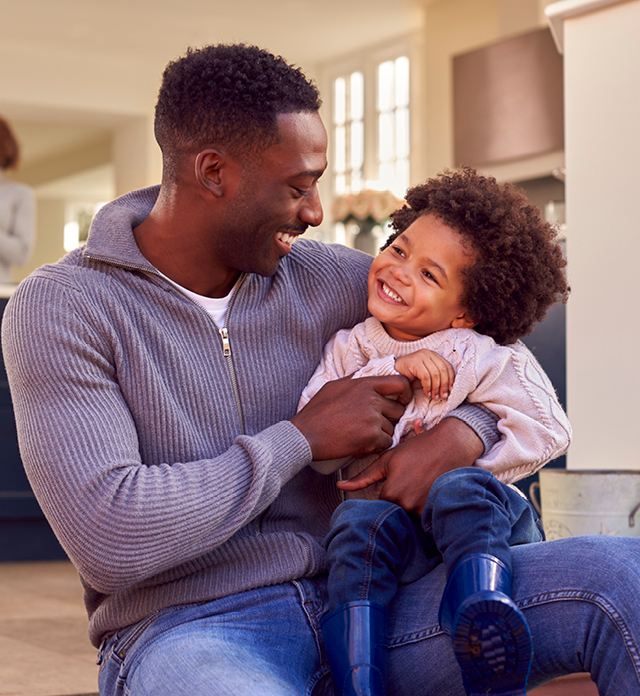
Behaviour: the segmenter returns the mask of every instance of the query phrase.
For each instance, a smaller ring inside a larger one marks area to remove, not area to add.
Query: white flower
[[[358,220],[364,220],[371,218],[378,223],[382,223],[397,209],[403,205],[404,201],[395,196],[391,191],[382,191],[366,189],[356,194],[345,194],[334,199],[332,210],[333,219],[337,222],[347,222],[353,219]]]

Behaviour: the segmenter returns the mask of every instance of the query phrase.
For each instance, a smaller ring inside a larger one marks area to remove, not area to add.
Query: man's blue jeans
[[[100,679],[100,695],[162,696],[330,696],[333,692],[318,620],[327,610],[326,577],[315,578],[258,589],[203,604],[169,608],[115,634],[103,646]],[[596,536],[520,545],[512,549],[515,601],[525,614],[534,641],[534,659],[529,681],[530,689],[558,676],[577,671],[590,671],[601,696],[634,696],[640,693],[640,612],[637,605],[640,588],[640,539]],[[444,564],[412,583],[400,587],[390,606],[389,641],[389,696],[464,696],[464,691],[449,637],[439,628],[437,614],[445,580]]]
[[[387,608],[399,585],[413,582],[432,570],[444,560],[447,575],[467,554],[486,553],[498,558],[511,570],[511,546],[542,541],[544,537],[537,515],[525,497],[487,471],[472,466],[451,471],[439,477],[432,486],[421,520],[408,514],[400,507],[387,501],[352,499],[343,503],[335,510],[331,519],[331,529],[325,540],[329,567],[328,588],[330,610],[350,601],[369,600]]]

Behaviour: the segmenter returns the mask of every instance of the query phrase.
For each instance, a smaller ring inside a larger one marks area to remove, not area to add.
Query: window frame
[[[378,145],[379,132],[378,113],[378,65],[405,55],[409,61],[409,186],[419,180],[423,161],[417,157],[422,128],[420,127],[422,108],[419,97],[422,69],[422,37],[418,32],[343,56],[322,65],[320,69],[320,85],[323,96],[322,113],[328,136],[328,158],[329,164],[326,175],[321,179],[320,190],[325,212],[325,221],[323,225],[323,239],[332,242],[336,241],[335,227],[331,215],[332,204],[335,197],[334,172],[333,164],[335,160],[334,115],[335,108],[334,81],[340,77],[348,79],[353,72],[362,72],[364,79],[364,152],[363,181],[377,181],[379,176]]]

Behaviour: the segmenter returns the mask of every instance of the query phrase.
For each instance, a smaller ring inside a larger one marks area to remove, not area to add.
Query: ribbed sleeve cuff
[[[464,403],[445,417],[455,417],[461,420],[474,430],[484,445],[483,457],[500,439],[500,433],[497,427],[499,417],[488,408],[480,404],[473,404]]]

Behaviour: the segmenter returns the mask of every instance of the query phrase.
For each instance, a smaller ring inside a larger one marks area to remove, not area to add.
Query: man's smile
[[[275,236],[277,240],[290,247],[296,240],[301,233],[294,234],[289,232],[283,231],[278,231]]]

